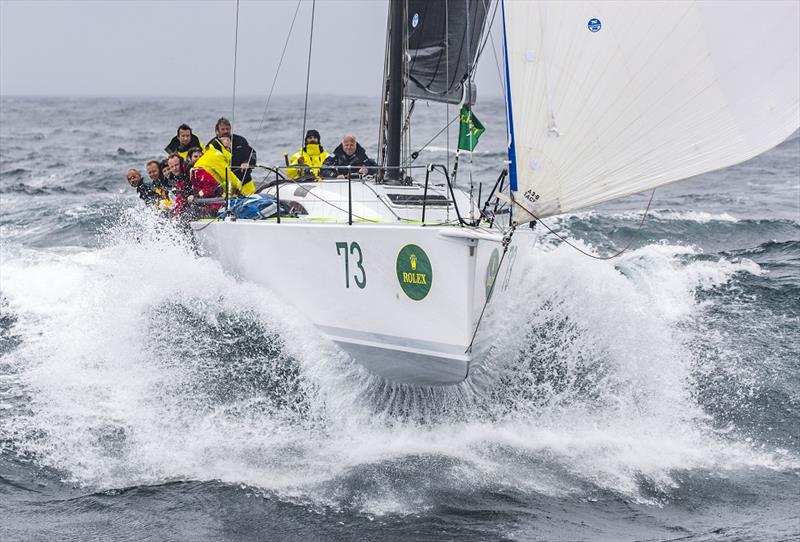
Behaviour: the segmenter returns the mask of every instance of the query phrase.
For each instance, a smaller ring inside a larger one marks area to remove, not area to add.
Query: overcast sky
[[[236,0],[112,0],[102,1],[0,0],[0,95],[181,96],[231,96],[232,87]],[[375,96],[380,94],[387,12],[387,0],[317,0],[313,40],[311,93]],[[267,96],[298,0],[240,0],[236,89],[237,96]],[[279,95],[304,93],[312,1],[302,0],[275,92]],[[478,86],[483,96],[500,94],[497,69],[492,56],[487,54],[478,73]]]

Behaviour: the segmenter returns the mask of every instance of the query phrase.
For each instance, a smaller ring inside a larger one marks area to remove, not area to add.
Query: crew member
[[[135,169],[129,169],[127,172],[127,180],[130,186],[136,189],[137,195],[147,204],[155,204],[158,199],[153,189],[143,181],[141,173]]]
[[[373,173],[377,170],[366,166],[377,166],[376,162],[368,157],[366,152],[353,135],[348,134],[343,137],[342,142],[334,151],[333,156],[329,156],[325,161],[321,173],[323,177],[330,177],[345,178],[350,174],[359,174],[364,175]]]
[[[160,166],[162,173],[162,179],[167,190],[172,190],[176,187],[170,183],[170,168],[167,159],[165,159],[160,162]]]
[[[199,147],[193,147],[188,150],[186,159],[185,160],[185,168],[187,172],[191,172],[191,170],[196,162],[203,154],[203,150]]]
[[[195,198],[212,198],[221,196],[221,190],[216,180],[203,169],[196,167],[191,169],[188,174],[184,163],[178,154],[173,154],[168,159],[172,177],[176,181],[175,202],[173,216],[185,220],[214,216],[222,203],[208,204],[198,207],[191,206]]]
[[[222,195],[228,194],[232,197],[249,194],[244,192],[242,182],[233,171],[230,166],[231,160],[231,137],[222,136],[217,139],[220,145],[210,145],[194,165],[195,176],[199,182],[204,183],[211,180],[219,186]]]
[[[328,157],[328,152],[320,145],[321,139],[318,130],[311,129],[306,133],[304,146],[290,158],[290,166],[295,166],[287,168],[286,173],[288,177],[294,179],[303,176],[310,175],[319,179],[319,172],[320,168]]]
[[[251,169],[257,164],[257,157],[255,149],[253,149],[245,138],[237,134],[232,134],[231,122],[222,116],[217,122],[215,126],[215,131],[216,137],[209,142],[205,147],[214,146],[218,151],[223,152],[222,146],[220,142],[220,137],[228,137],[231,141],[231,147],[229,151],[232,155],[231,160],[231,169],[242,182],[242,194],[249,195],[255,192],[255,184],[251,177]]]
[[[172,204],[169,193],[169,187],[166,180],[162,174],[160,161],[155,160],[151,160],[146,163],[146,171],[152,182],[152,188],[158,198],[158,206],[163,209],[169,209]]]
[[[202,147],[202,146],[198,137],[192,133],[192,129],[186,124],[182,124],[178,127],[176,135],[165,148],[165,152],[169,155],[175,153],[185,160],[190,149],[194,147]]]

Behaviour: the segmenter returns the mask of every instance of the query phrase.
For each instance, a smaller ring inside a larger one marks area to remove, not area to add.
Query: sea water
[[[800,142],[798,135],[752,161],[657,190],[646,222],[638,227],[650,194],[637,195],[596,208],[545,220],[546,225],[589,253],[606,255],[632,242],[629,251],[610,261],[589,259],[538,225],[539,247],[526,257],[521,291],[485,365],[461,386],[419,389],[383,382],[349,359],[273,292],[228,275],[219,262],[198,256],[179,230],[143,206],[125,180],[125,171],[162,155],[178,124],[188,122],[205,143],[218,116],[226,115],[258,151],[259,164],[276,165],[299,146],[303,133],[303,98],[277,98],[265,113],[262,99],[222,100],[27,98],[3,97],[0,111],[0,540],[787,540],[800,538]],[[372,99],[313,96],[305,124],[322,132],[322,144],[331,151],[344,133],[354,133],[372,157],[376,154],[378,106]],[[474,109],[487,129],[471,159],[461,156],[458,183],[488,192],[504,163],[503,103],[489,100]],[[421,148],[457,111],[421,104],[414,113],[413,143]],[[424,147],[418,162],[454,163],[455,130]],[[264,266],[278,266],[291,255],[264,254]]]

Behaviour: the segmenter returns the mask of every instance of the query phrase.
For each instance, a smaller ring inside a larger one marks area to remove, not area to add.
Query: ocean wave
[[[167,222],[145,211],[124,179],[124,168],[143,166],[143,156],[159,156],[182,118],[198,119],[201,137],[212,134],[214,119],[231,104],[223,99],[194,106],[181,99],[136,101],[134,107],[84,100],[3,100],[3,105],[18,103],[15,123],[54,127],[45,141],[3,137],[3,169],[26,170],[24,183],[1,183],[3,216],[0,222],[0,449],[6,458],[24,458],[32,479],[74,493],[108,494],[112,508],[126,504],[123,487],[153,503],[177,480],[198,480],[192,487],[225,491],[227,496],[265,496],[265,506],[302,505],[303,521],[343,510],[365,519],[408,517],[453,506],[458,512],[503,514],[511,508],[548,512],[563,504],[561,521],[590,524],[603,512],[620,524],[634,508],[650,518],[668,506],[686,510],[742,501],[773,514],[777,488],[793,506],[800,452],[797,440],[797,227],[800,221],[785,204],[797,177],[766,175],[761,190],[731,181],[737,171],[696,180],[693,211],[683,211],[678,197],[657,208],[630,250],[612,261],[591,260],[548,234],[534,251],[516,260],[522,274],[516,304],[489,306],[486,323],[501,314],[490,357],[463,385],[433,389],[394,385],[371,375],[324,338],[270,290],[234,279],[219,263],[196,255],[191,244]],[[607,254],[628,242],[645,206],[637,199],[636,211],[623,211],[631,202],[547,219],[547,224],[590,254]],[[287,114],[302,115],[302,98],[269,130],[244,132],[266,164],[297,148],[300,130]],[[339,133],[345,124],[360,134],[372,133],[372,117],[362,122],[345,106],[327,100],[317,128],[325,134]],[[489,130],[477,150],[488,164],[505,159],[503,130],[492,148]],[[531,538],[519,514],[512,516],[520,538]],[[797,163],[784,143],[781,154],[764,158]],[[512,536],[500,531],[480,535],[492,539]],[[263,102],[249,108],[260,119]],[[752,476],[764,483],[753,491]],[[99,502],[86,498],[87,511]],[[547,521],[537,512],[531,522]]]
[[[701,211],[679,211],[668,209],[651,209],[647,215],[647,219],[653,219],[663,221],[685,221],[706,224],[712,222],[718,222],[737,223],[741,220],[727,213],[712,213]],[[585,220],[600,216],[604,218],[619,219],[630,221],[640,221],[644,212],[643,208],[641,211],[631,211],[612,213],[604,213],[600,211],[592,210],[573,213],[566,213],[557,217],[562,220]]]
[[[565,245],[533,253],[521,263],[538,269],[524,284],[524,304],[506,313],[516,322],[498,335],[497,356],[468,384],[435,390],[386,385],[372,377],[311,330],[308,323],[263,288],[233,281],[218,263],[194,255],[189,244],[157,216],[131,210],[109,232],[105,247],[64,253],[24,249],[4,254],[3,291],[15,316],[14,331],[21,340],[7,359],[21,375],[12,392],[29,394],[30,401],[11,410],[0,422],[0,432],[20,449],[80,486],[114,488],[179,479],[214,480],[246,485],[285,500],[376,515],[415,513],[434,505],[438,490],[508,490],[554,496],[582,497],[606,490],[637,502],[659,504],[645,488],[655,486],[668,492],[677,485],[675,470],[792,469],[798,460],[713,432],[691,394],[690,359],[674,322],[684,322],[700,309],[692,291],[721,283],[739,271],[758,272],[750,263],[733,264],[723,260],[685,263],[682,257],[697,255],[690,247],[654,245],[633,252],[620,262],[589,262]],[[393,473],[414,483],[392,486],[382,482]],[[422,473],[434,486],[420,485]]]
[[[652,210],[649,215],[658,220],[670,220],[689,221],[704,224],[711,222],[725,222],[736,223],[740,220],[727,213],[717,213],[717,214],[700,211],[685,211],[663,210]]]
[[[758,256],[769,255],[774,255],[796,257],[800,257],[800,241],[796,240],[788,240],[784,241],[769,241],[754,247],[726,251],[726,254],[733,256],[758,255]]]
[[[24,168],[16,167],[16,168],[1,172],[0,171],[0,175],[8,177],[9,176],[20,176],[30,172],[31,171]]]

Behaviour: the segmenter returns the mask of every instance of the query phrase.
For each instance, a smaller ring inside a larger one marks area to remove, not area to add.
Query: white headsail
[[[541,217],[586,207],[744,161],[779,144],[800,126],[800,1],[678,2],[615,2],[603,1],[539,2],[505,1],[504,12],[509,111],[512,190],[515,198]]]

